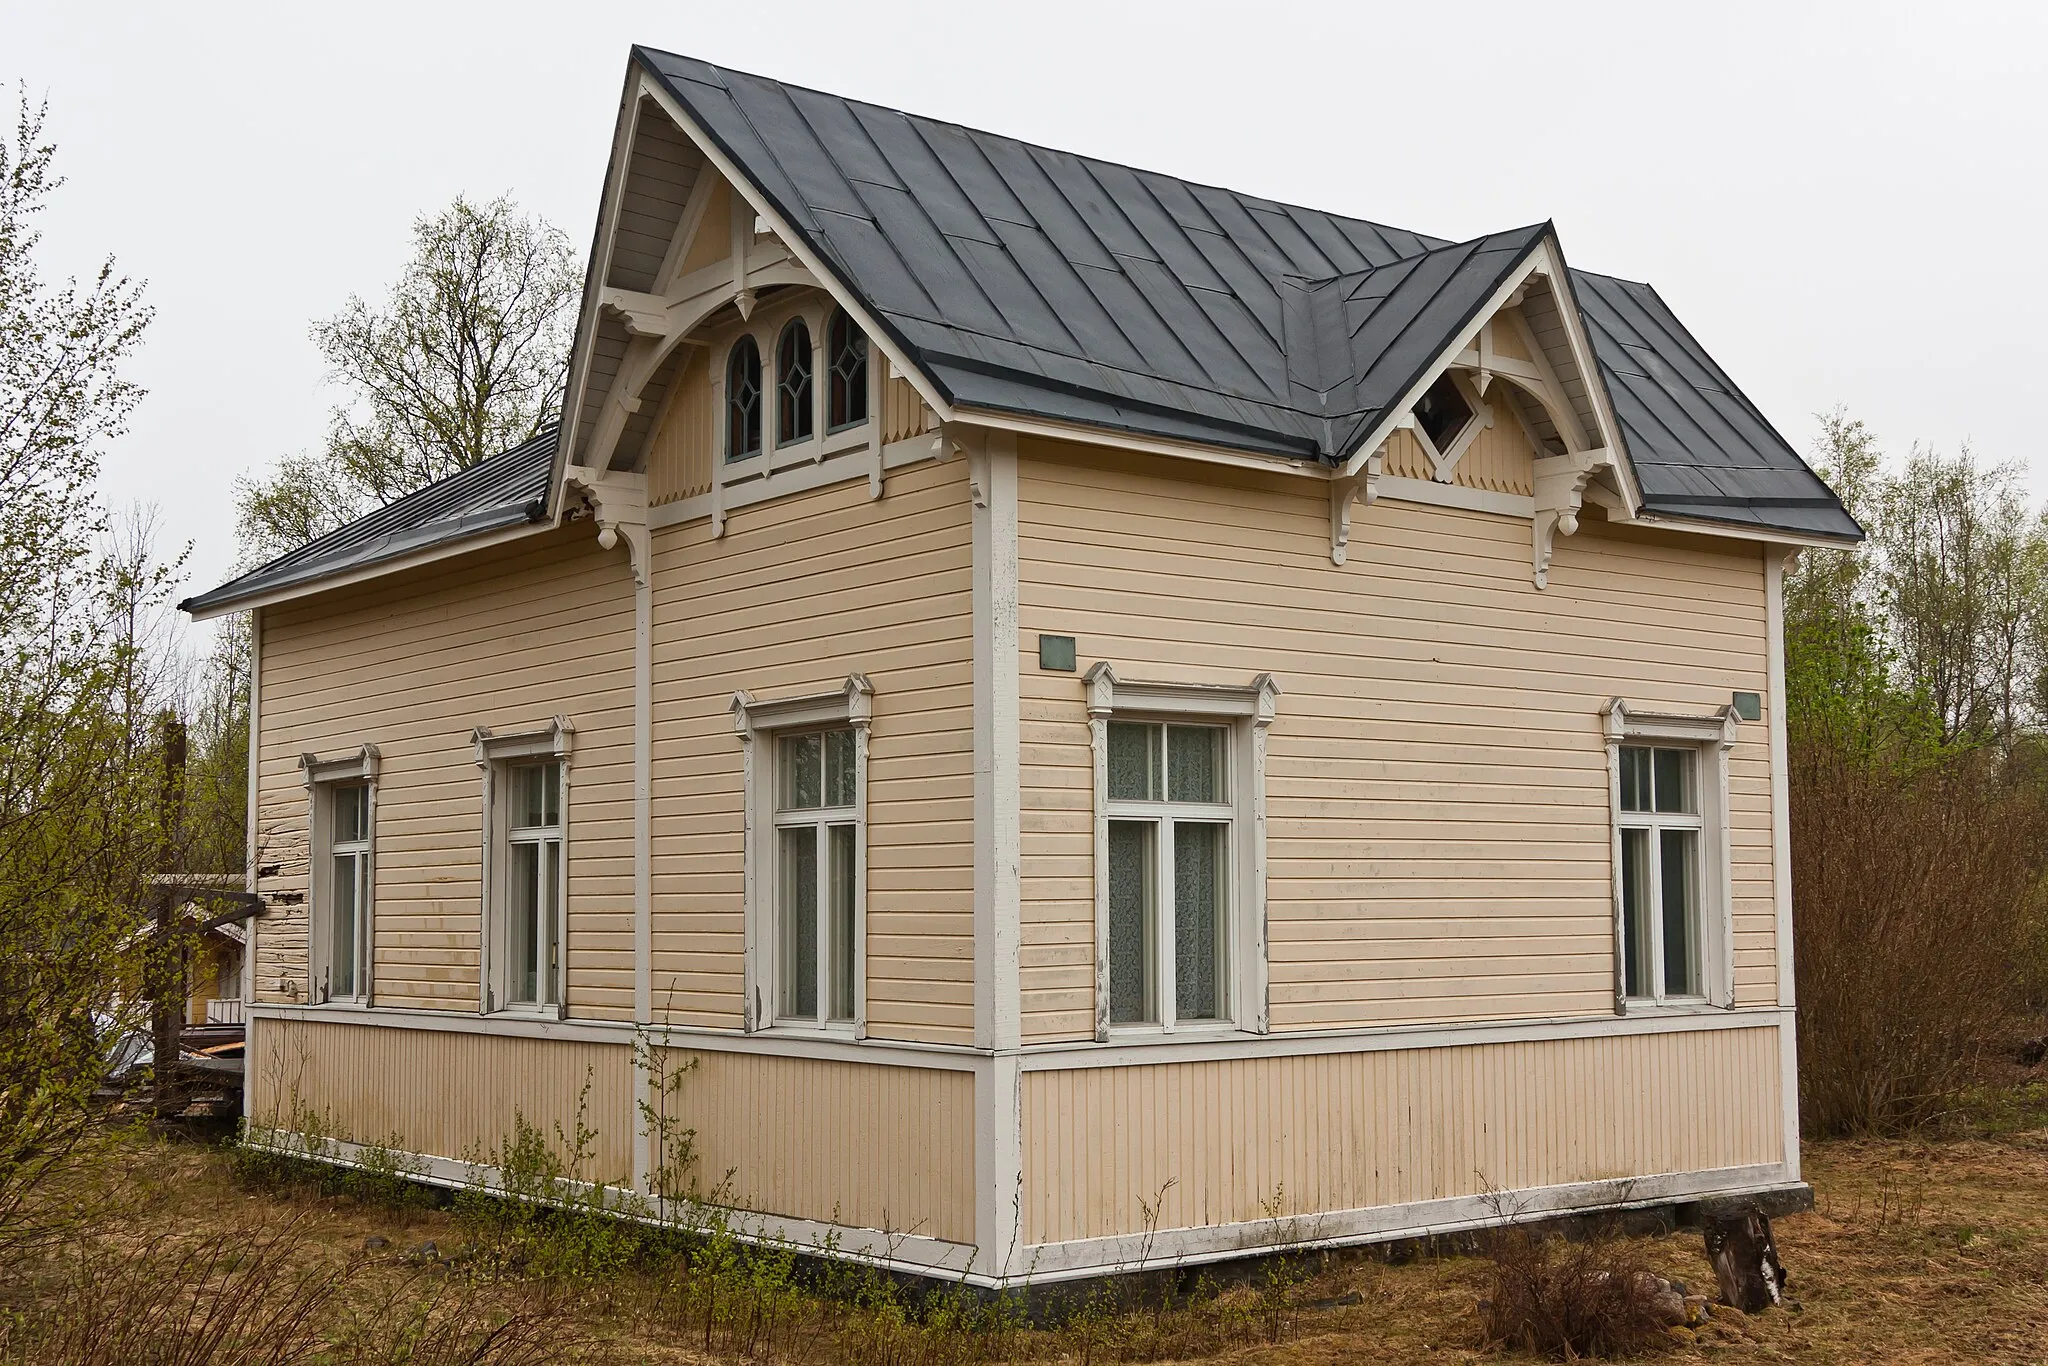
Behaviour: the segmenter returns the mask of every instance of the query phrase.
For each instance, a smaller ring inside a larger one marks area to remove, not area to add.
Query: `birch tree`
[[[246,551],[256,561],[274,557],[367,511],[529,439],[558,417],[581,279],[578,261],[564,234],[503,196],[480,205],[460,196],[444,210],[414,222],[412,255],[385,299],[376,305],[354,295],[336,315],[314,324],[310,333],[346,399],[333,410],[323,450],[288,459],[268,476],[244,479],[239,488],[239,520]]]

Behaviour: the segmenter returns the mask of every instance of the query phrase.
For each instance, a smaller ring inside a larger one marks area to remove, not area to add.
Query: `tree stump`
[[[1706,1212],[1704,1223],[1705,1249],[1717,1276],[1722,1300],[1749,1315],[1782,1303],[1782,1293],[1787,1277],[1775,1249],[1768,1217],[1755,1207]]]

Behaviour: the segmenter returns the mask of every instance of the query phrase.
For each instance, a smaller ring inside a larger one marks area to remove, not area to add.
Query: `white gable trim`
[[[654,100],[746,202],[769,224],[776,236],[862,328],[871,343],[889,359],[893,373],[902,375],[943,421],[952,421],[953,412],[933,381],[903,353],[860,300],[840,280],[758,188],[725,153],[664,86],[657,74],[642,67],[641,92]]]

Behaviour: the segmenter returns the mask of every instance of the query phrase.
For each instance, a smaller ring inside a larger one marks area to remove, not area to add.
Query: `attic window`
[[[730,461],[759,454],[762,446],[762,369],[758,347],[751,336],[743,336],[734,344],[729,357],[726,384],[727,426],[726,458]]]
[[[1474,414],[1448,372],[1436,380],[1415,405],[1413,412],[1418,424],[1437,453],[1447,451],[1474,418]]]

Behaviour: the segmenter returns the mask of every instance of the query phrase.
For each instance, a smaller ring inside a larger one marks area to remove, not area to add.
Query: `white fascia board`
[[[612,154],[590,254],[571,358],[571,372],[565,387],[561,426],[550,479],[551,495],[558,495],[573,453],[588,375],[589,356],[594,340],[617,227],[618,208],[628,176],[639,111],[639,97],[644,84],[636,62],[629,60],[612,147]],[[565,499],[553,496],[555,520],[562,518]]]
[[[1747,528],[1734,524],[1653,515],[1617,516],[1610,514],[1606,520],[1609,525],[1740,540],[1790,548],[1852,549],[1859,543],[1855,540],[1811,535],[1764,527]]]
[[[439,545],[408,554],[257,593],[190,614],[193,622],[205,621],[238,612],[287,602],[401,572],[556,529],[553,520],[523,522],[492,532]]]
[[[1570,272],[1554,233],[1545,233],[1542,250],[1552,265],[1549,280],[1561,319],[1568,332],[1586,390],[1602,432],[1598,433],[1602,445],[1616,456],[1611,463],[1619,476],[1620,492],[1632,516],[1640,510],[1642,501],[1625,441],[1613,411],[1590,337],[1586,333]]]
[[[1120,429],[1059,422],[963,406],[955,410],[953,421],[1040,438],[1106,446],[1131,451],[1320,479],[1330,476],[1331,468],[1316,463],[1312,456],[1266,455],[1232,448],[1150,437]]]
[[[1551,238],[1547,233],[1531,250],[1520,266],[1501,284],[1412,386],[1384,410],[1379,421],[1340,463],[1337,470],[1338,477],[1357,477],[1368,458],[1403,424],[1415,404],[1437,377],[1450,367],[1461,353],[1472,347],[1485,323],[1506,306],[1508,301],[1539,269],[1557,270],[1549,249]]]
[[[658,74],[635,61],[641,73],[640,87],[696,145],[701,153],[770,226],[779,239],[822,284],[828,293],[857,321],[869,339],[887,357],[896,373],[901,374],[944,421],[952,419],[952,410],[930,377],[911,361],[869,311],[862,300],[855,296],[793,226],[779,213],[758,186],[726,154],[666,88]]]

